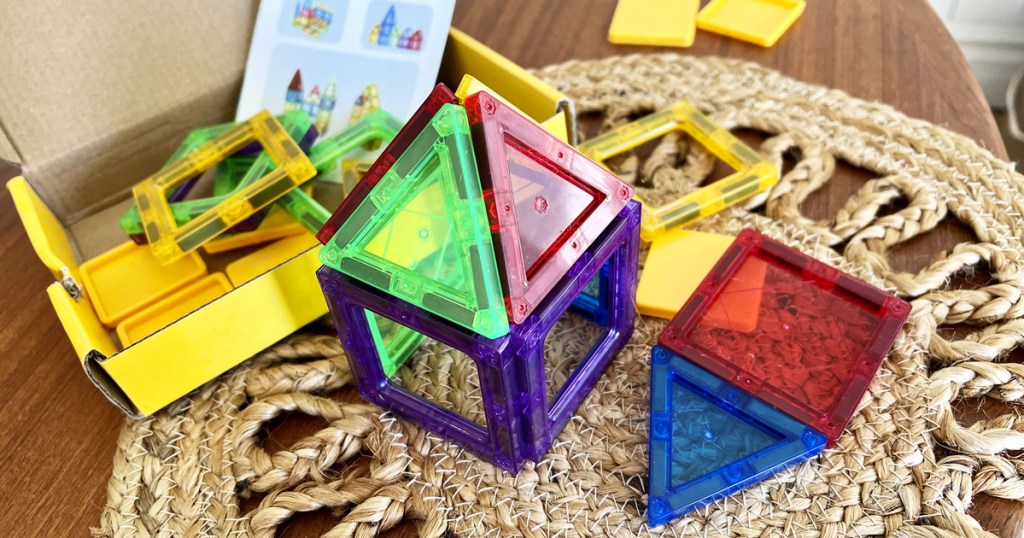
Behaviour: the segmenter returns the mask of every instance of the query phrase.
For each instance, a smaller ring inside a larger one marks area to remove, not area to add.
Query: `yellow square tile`
[[[778,40],[801,15],[807,3],[803,0],[712,0],[698,14],[696,22],[697,27],[703,30],[721,34],[765,47],[773,46]]]
[[[116,330],[122,346],[126,347],[154,333],[229,292],[233,287],[222,273],[214,273],[189,285],[127,318],[118,325]]]
[[[666,232],[652,243],[637,287],[637,309],[641,314],[668,319],[673,318],[733,242],[734,238],[730,236],[679,229]]]
[[[114,327],[122,320],[207,274],[205,263],[195,251],[167,265],[162,264],[147,246],[126,242],[82,264],[79,270],[88,296],[92,302],[100,320],[108,327]]]
[[[687,47],[693,44],[696,26],[695,21],[699,4],[698,0],[619,0],[609,30],[608,41],[617,44]]]

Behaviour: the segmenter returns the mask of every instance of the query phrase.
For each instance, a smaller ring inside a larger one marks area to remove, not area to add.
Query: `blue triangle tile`
[[[652,349],[648,523],[652,526],[661,525],[765,479],[784,469],[815,456],[823,450],[827,440],[825,436],[661,346]]]

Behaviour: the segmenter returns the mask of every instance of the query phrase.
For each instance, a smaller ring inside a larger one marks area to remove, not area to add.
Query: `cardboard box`
[[[36,254],[57,280],[46,291],[88,376],[111,402],[131,416],[149,415],[328,312],[316,279],[318,245],[304,250],[278,248],[282,262],[147,337],[121,350],[112,328],[103,326],[78,274],[82,263],[127,241],[116,222],[130,202],[130,187],[156,170],[190,129],[232,120],[257,7],[255,2],[205,2],[198,0],[149,4],[142,9],[127,9],[102,0],[74,4],[23,4],[14,16],[0,18],[0,34],[9,44],[35,41],[34,46],[17,48],[18,54],[0,55],[0,76],[5,82],[0,109],[0,157],[22,167],[23,174],[7,184]],[[559,92],[458,30],[451,30],[439,79],[455,89],[464,73],[472,74],[537,120],[566,137],[574,138],[575,120],[572,102]],[[210,274],[223,270],[228,262],[214,257],[205,260]],[[63,31],[39,33],[38,20]],[[267,263],[266,256],[256,255],[253,263]]]

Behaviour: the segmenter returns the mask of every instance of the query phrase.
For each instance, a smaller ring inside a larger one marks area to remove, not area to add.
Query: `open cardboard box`
[[[0,107],[0,157],[20,164],[24,174],[7,183],[20,217],[39,258],[58,280],[46,290],[88,376],[111,402],[133,417],[151,414],[328,312],[315,276],[319,246],[306,235],[263,246],[250,254],[271,268],[155,332],[122,349],[111,327],[103,325],[80,279],[81,264],[127,241],[116,220],[130,203],[131,186],[156,170],[190,129],[231,120],[240,86],[256,7],[254,2],[213,3],[194,1],[154,4],[143,10],[106,9],[94,24],[82,24],[77,9],[63,10],[42,4],[27,6],[23,26],[12,20],[0,24],[14,38],[33,27],[31,21],[65,18],[53,27],[78,28],[81,34],[47,34],[48,44],[29,48],[28,56],[0,58],[0,77],[16,82]],[[575,120],[572,102],[564,95],[455,28],[450,32],[439,79],[453,89],[468,72],[561,137],[574,139]],[[24,107],[22,98],[37,101],[46,94],[47,107]],[[212,259],[205,262],[209,273],[223,269],[222,262]],[[56,83],[61,91],[38,92]],[[186,34],[172,29],[190,27]],[[56,49],[69,54],[50,55]]]

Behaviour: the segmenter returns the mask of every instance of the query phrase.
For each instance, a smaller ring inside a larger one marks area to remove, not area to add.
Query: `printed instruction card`
[[[236,119],[243,120],[265,108],[275,114],[302,109],[309,114],[322,136],[336,132],[375,108],[382,108],[402,120],[407,120],[435,84],[456,0],[262,0],[249,53]]]

